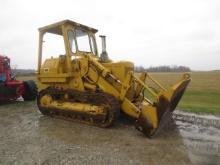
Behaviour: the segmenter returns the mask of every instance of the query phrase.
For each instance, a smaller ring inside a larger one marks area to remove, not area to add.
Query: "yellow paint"
[[[155,130],[158,126],[159,121],[157,114],[158,109],[157,108],[159,98],[163,97],[168,100],[171,104],[174,99],[180,92],[182,90],[186,88],[190,80],[190,75],[184,75],[182,79],[170,88],[166,89],[157,81],[147,73],[142,73],[140,77],[134,74],[134,63],[125,61],[117,62],[110,61],[104,63],[100,62],[98,54],[96,41],[95,37],[96,29],[67,20],[65,20],[39,29],[39,42],[38,65],[38,72],[37,72],[39,84],[39,88],[43,89],[51,86],[62,89],[74,89],[83,91],[90,90],[96,91],[98,89],[110,94],[120,101],[122,111],[135,118],[138,118],[141,113],[148,121],[148,122],[152,124]],[[65,47],[65,55],[54,57],[42,62],[43,38],[45,33],[52,33],[63,36]],[[75,110],[88,112],[94,110],[95,114],[99,114],[103,113],[103,107],[93,106],[88,104],[72,103],[62,103],[55,101],[51,101],[50,97],[46,96],[42,100],[42,104],[47,104],[47,106],[58,107],[61,109]],[[94,43],[92,46],[92,41],[88,40],[90,48],[94,47],[94,51],[87,52],[79,51],[78,47],[80,46],[74,35],[75,42],[76,52],[72,52],[69,42],[68,32],[72,30],[76,36],[76,29],[80,29],[87,33],[90,39],[94,38]],[[153,82],[160,89],[158,92],[149,87],[145,81],[148,79]],[[143,98],[143,90],[149,93],[155,99]]]

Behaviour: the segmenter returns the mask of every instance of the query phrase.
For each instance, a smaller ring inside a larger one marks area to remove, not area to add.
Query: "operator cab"
[[[87,26],[68,20],[66,20],[56,23],[40,28],[39,27],[40,37],[43,42],[47,42],[44,39],[44,35],[49,33],[55,35],[61,36],[63,43],[64,46],[67,41],[68,45],[65,48],[65,54],[76,55],[81,52],[88,53],[90,53],[94,55],[98,55],[96,42],[95,39],[95,34],[97,30]],[[44,47],[44,44],[42,43],[42,47]],[[55,41],[50,41],[53,42]]]
[[[38,72],[59,73],[65,73],[71,71],[72,63],[86,54],[91,56],[98,57],[97,45],[96,44],[95,33],[99,30],[68,20],[63,21],[59,22],[40,28],[39,29],[39,51],[38,68]],[[42,66],[42,61],[44,62]]]

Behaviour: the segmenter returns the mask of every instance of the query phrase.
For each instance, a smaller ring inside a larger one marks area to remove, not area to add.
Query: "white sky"
[[[99,29],[96,41],[100,42],[98,35],[102,34],[107,35],[107,51],[112,60],[127,60],[132,61],[137,65],[142,65],[146,67],[162,65],[183,65],[188,66],[195,70],[207,70],[220,69],[220,0],[139,0],[132,1],[126,0],[111,0],[107,1],[101,0],[46,0],[0,0],[0,54],[8,55],[12,60],[12,64],[17,66],[17,68],[31,68],[36,69],[37,62],[38,36],[38,28],[64,19],[68,19]],[[101,51],[99,46],[99,53]]]

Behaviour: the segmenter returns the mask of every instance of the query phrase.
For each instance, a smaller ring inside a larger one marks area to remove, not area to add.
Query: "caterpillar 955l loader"
[[[39,28],[39,45],[38,68],[38,76],[40,92],[37,99],[38,107],[42,114],[52,116],[56,116],[97,126],[104,127],[110,127],[121,111],[136,119],[135,127],[149,137],[153,136],[165,122],[177,105],[190,81],[190,76],[186,74],[174,85],[167,89],[147,73],[142,73],[138,75],[134,73],[134,63],[125,61],[115,62],[109,59],[106,51],[105,36],[101,36],[102,40],[102,52],[99,58],[95,35],[98,30],[69,20],[65,20],[60,22]],[[65,47],[65,54],[47,59],[42,63],[42,56],[43,38],[46,33],[56,34],[61,36]],[[155,90],[150,85],[158,86]],[[148,85],[147,80],[151,80]]]

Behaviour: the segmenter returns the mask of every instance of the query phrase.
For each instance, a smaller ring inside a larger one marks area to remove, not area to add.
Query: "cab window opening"
[[[82,30],[78,29],[76,29],[76,37],[78,49],[78,51],[89,52],[91,52],[90,44],[89,40],[89,36],[88,33]]]
[[[42,61],[46,61],[45,60],[50,58],[53,57],[55,58],[60,56],[61,55],[65,55],[66,51],[65,52],[64,40],[62,35],[60,35],[49,33],[45,33],[43,37],[42,52]]]
[[[95,45],[95,41],[94,36],[90,35],[90,42],[92,53],[95,55],[97,55],[97,53]]]

